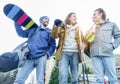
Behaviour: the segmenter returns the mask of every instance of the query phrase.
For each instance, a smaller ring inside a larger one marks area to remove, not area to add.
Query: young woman
[[[64,24],[60,19],[56,19],[54,22],[54,23],[51,35],[54,38],[59,38],[58,46],[56,52],[56,60],[58,60],[59,72],[59,84],[67,84],[68,80],[68,77],[69,67],[70,65],[71,79],[71,84],[78,84],[78,65],[80,61],[81,63],[81,59],[80,50],[84,48],[85,46],[85,45],[81,43],[84,42],[83,34],[82,33],[81,29],[78,25],[77,22],[77,18],[75,13],[72,12],[68,14],[66,18]]]

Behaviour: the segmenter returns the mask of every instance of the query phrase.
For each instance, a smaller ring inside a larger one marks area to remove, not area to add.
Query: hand
[[[58,19],[54,20],[54,25],[58,26],[57,27],[62,25],[62,20]]]
[[[21,26],[16,22],[14,21],[15,26],[16,25],[17,25]]]
[[[81,44],[80,47],[81,50],[84,50],[86,46],[85,44]]]
[[[49,59],[48,55],[47,54],[44,56],[48,59]]]

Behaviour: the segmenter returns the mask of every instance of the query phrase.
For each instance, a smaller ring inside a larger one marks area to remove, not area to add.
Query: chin
[[[47,25],[44,25],[44,27],[47,27]]]
[[[47,24],[43,24],[45,27],[49,25]]]

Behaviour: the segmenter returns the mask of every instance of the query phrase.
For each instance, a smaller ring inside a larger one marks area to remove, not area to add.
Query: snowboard
[[[6,4],[3,9],[4,14],[10,19],[12,20],[21,26],[22,26],[26,29],[29,29],[34,27],[38,27],[38,25],[34,22],[30,16],[27,15],[29,14],[27,14],[18,6],[14,4]]]

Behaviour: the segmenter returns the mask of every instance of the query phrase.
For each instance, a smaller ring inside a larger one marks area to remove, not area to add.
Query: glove
[[[57,27],[61,26],[62,22],[63,21],[59,19],[55,19],[57,20],[54,20],[54,25],[58,26]]]

